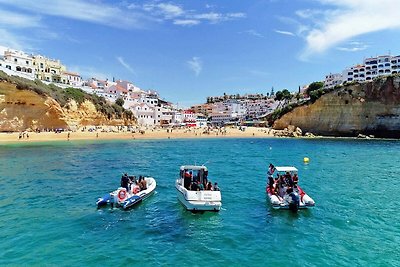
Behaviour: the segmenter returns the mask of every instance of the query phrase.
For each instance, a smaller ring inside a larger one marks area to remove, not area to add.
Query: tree
[[[312,83],[308,86],[307,91],[306,91],[309,96],[311,92],[321,89],[324,85],[324,83],[322,82],[314,82]]]
[[[282,100],[284,95],[283,94],[281,91],[277,91],[275,95],[275,100],[280,101]]]
[[[291,97],[291,93],[286,89],[283,89],[282,91],[283,97],[281,98],[288,100],[290,100],[292,96]]]
[[[122,107],[124,104],[124,100],[120,97],[116,99],[115,104]]]

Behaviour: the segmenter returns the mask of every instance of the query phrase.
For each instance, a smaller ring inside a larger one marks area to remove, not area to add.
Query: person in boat
[[[273,164],[271,162],[269,165],[268,172],[268,176],[272,176],[275,170],[275,168]]]
[[[184,187],[188,190],[190,189],[191,183],[191,177],[189,172],[185,171],[184,176]]]
[[[213,189],[211,181],[209,181],[206,187],[206,190],[212,191]]]
[[[203,183],[202,183],[199,181],[197,181],[198,187],[200,191],[203,191],[205,187],[204,187]]]
[[[129,191],[129,183],[130,181],[128,176],[126,172],[125,174],[122,175],[121,180],[121,187],[127,188],[125,189]]]
[[[142,190],[146,190],[147,188],[147,183],[145,178],[143,176],[142,179],[141,186],[142,184],[141,189]]]
[[[213,187],[214,191],[220,191],[219,187],[218,186],[217,182],[214,183],[214,189]]]
[[[190,188],[191,191],[198,191],[199,190],[198,186],[196,182],[192,182]]]
[[[293,176],[293,178],[292,178],[294,186],[298,187],[297,186],[298,182],[298,179],[299,181],[298,176],[296,172]]]
[[[286,186],[282,183],[280,183],[278,187],[278,193],[280,197],[283,197],[285,195],[286,191]]]
[[[137,183],[138,187],[139,185],[140,190],[142,190],[142,182],[143,178],[140,174],[139,179]]]

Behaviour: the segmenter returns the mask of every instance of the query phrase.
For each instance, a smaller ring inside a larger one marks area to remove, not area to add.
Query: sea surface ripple
[[[175,266],[318,266],[400,266],[400,197],[399,193],[400,145],[399,141],[375,140],[240,139],[196,139],[172,140],[142,140],[95,142],[91,141],[15,144],[0,145],[0,265],[96,266],[100,265]],[[218,213],[193,214],[185,210],[177,200],[174,182],[179,172],[179,166],[185,164],[205,164],[209,169],[209,180],[218,182],[222,191],[223,209]],[[270,161],[276,165],[295,165],[299,170],[300,184],[316,202],[316,208],[295,213],[272,210],[265,195],[266,170]],[[155,195],[130,211],[104,209],[97,210],[95,204],[97,198],[116,188],[123,173],[152,175],[159,183]],[[310,164],[304,164],[302,157],[310,157]]]

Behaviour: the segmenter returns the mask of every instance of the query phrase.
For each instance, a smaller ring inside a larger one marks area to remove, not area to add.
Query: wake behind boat
[[[126,173],[121,179],[121,186],[117,190],[113,191],[98,199],[96,203],[98,208],[105,207],[109,206],[113,208],[114,206],[126,210],[135,206],[140,203],[154,193],[156,186],[156,182],[154,178],[150,177],[144,177],[140,176],[138,181],[135,176],[128,176]]]
[[[181,166],[179,178],[177,179],[175,184],[179,201],[184,205],[186,209],[194,212],[199,211],[214,211],[218,212],[221,208],[221,193],[217,184],[212,185],[211,181],[208,180],[208,169],[204,166],[200,166],[188,165],[186,166]]]
[[[304,209],[315,206],[315,202],[298,184],[299,179],[298,176],[298,170],[294,167],[274,167],[271,163],[268,173],[268,183],[266,188],[266,192],[268,195],[271,204],[274,209],[289,209],[296,212],[300,209]],[[273,177],[274,173],[276,174],[275,178]]]

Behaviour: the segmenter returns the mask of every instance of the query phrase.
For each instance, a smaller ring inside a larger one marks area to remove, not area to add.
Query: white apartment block
[[[343,75],[339,73],[333,73],[335,74],[329,73],[331,74],[326,75],[324,85],[325,88],[332,88],[343,83]]]
[[[366,58],[362,64],[358,64],[351,67],[345,69],[342,74],[332,74],[326,75],[325,80],[325,87],[329,88],[334,86],[339,85],[345,82],[351,82],[355,81],[359,82],[372,81],[375,77],[393,74],[399,73],[400,67],[400,56],[380,55],[381,56]]]
[[[259,99],[255,100],[246,100],[245,102],[246,112],[246,116],[249,118],[255,118],[263,116],[270,112],[272,108],[271,107],[274,102],[274,100],[270,99]]]
[[[61,73],[61,83],[66,84],[73,86],[79,87],[83,86],[83,81],[81,76],[77,73],[70,72],[66,71],[65,71]]]
[[[135,117],[137,118],[137,121],[138,125],[143,126],[150,126],[155,125],[155,111],[153,107],[151,107],[144,103],[136,103],[130,107],[130,109]]]
[[[218,113],[213,113],[210,115],[211,119],[211,123],[214,124],[224,124],[228,122],[230,122],[235,118],[233,118],[231,113],[229,112],[220,112]]]
[[[21,51],[13,50],[6,50],[4,53],[3,59],[0,60],[0,69],[7,73],[9,75],[14,75],[33,80],[35,79],[35,68],[33,64],[33,61],[31,56]]]

